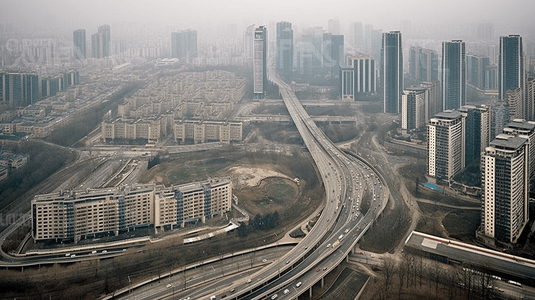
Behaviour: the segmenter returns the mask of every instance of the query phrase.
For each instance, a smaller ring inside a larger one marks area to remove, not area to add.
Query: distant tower
[[[100,39],[100,57],[109,57],[111,53],[111,39],[110,26],[108,25],[103,25],[98,28],[98,32]]]
[[[84,59],[87,57],[86,54],[86,33],[84,29],[78,29],[73,32],[73,45],[74,43],[73,51],[73,55],[74,59]]]
[[[398,31],[390,31],[392,32],[382,34],[381,64],[381,76],[383,87],[383,91],[384,113],[399,113],[401,105],[401,97],[403,89],[403,65],[402,46],[401,33]]]
[[[485,242],[493,244],[495,240],[507,243],[516,243],[528,221],[528,175],[527,142],[525,138],[504,134],[500,134],[492,141],[482,157],[481,162],[482,204],[480,229],[478,231],[492,240]]]
[[[98,58],[109,57],[111,53],[111,42],[110,25],[103,25],[98,28],[98,32],[91,35],[91,57]]]
[[[94,58],[101,58],[100,47],[100,38],[98,33],[95,33],[91,35],[91,56]]]
[[[332,19],[328,20],[328,31],[334,35],[339,35],[340,33],[340,21],[337,19]]]
[[[265,26],[260,26],[255,29],[253,39],[253,90],[255,99],[262,99],[265,97],[267,84],[267,30]]]
[[[171,33],[171,58],[178,58],[186,63],[190,63],[192,58],[197,58],[197,31],[193,30],[186,30],[184,31]]]
[[[500,48],[498,68],[498,91],[500,100],[506,100],[508,91],[520,88],[523,94],[525,78],[523,54],[522,39],[519,35],[500,36]],[[530,119],[530,115],[528,115],[531,110],[529,105],[525,104],[523,100],[522,111],[523,118]]]
[[[443,110],[457,109],[466,104],[466,70],[465,43],[460,40],[454,40],[450,42],[442,42],[442,76]]]
[[[292,24],[288,22],[278,22],[276,25],[277,30],[276,35],[276,68],[278,73],[285,75],[291,74],[293,63],[293,35]]]

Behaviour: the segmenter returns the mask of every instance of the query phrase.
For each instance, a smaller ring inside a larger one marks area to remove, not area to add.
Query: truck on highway
[[[339,246],[340,242],[340,240],[336,240],[333,244],[332,246],[333,248],[334,249]]]

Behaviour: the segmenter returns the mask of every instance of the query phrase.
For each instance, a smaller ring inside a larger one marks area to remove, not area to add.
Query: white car
[[[284,294],[288,294],[289,293],[289,289],[285,289],[284,292]]]
[[[272,300],[277,298],[278,296],[279,295],[276,294],[272,295],[271,300],[272,298]]]
[[[296,285],[296,287],[300,287],[302,284],[302,282],[298,282]]]
[[[167,284],[166,287],[167,288],[171,288],[173,286],[171,284]]]

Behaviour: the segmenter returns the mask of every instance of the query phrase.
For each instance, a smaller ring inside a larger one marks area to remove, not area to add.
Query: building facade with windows
[[[481,160],[482,178],[482,203],[480,228],[477,233],[489,244],[493,244],[497,241],[508,244],[516,243],[528,221],[528,177],[527,140],[520,137],[502,134],[496,137],[487,148]]]
[[[109,188],[63,191],[48,194],[36,195],[32,201],[31,207],[32,217],[32,236],[36,241],[51,240],[61,241],[66,240],[78,241],[85,238],[102,234],[117,234],[139,227],[154,226],[155,229],[167,227],[182,226],[189,222],[205,222],[207,218],[222,214],[231,209],[232,191],[232,183],[229,178],[216,178],[205,181],[168,187],[152,184],[138,184]]]
[[[439,182],[448,182],[464,168],[464,157],[465,153],[464,144],[464,125],[464,118],[460,111],[449,110],[437,114],[429,120],[427,127],[428,153],[427,162],[427,175],[434,178]]]

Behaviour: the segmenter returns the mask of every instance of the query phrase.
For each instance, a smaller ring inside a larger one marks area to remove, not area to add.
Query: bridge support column
[[[312,285],[309,289],[309,298],[312,298],[313,294],[312,289]]]
[[[349,262],[349,255],[346,255],[346,262]]]
[[[321,280],[321,288],[325,287],[324,286],[324,277],[322,277]]]

